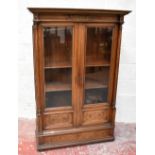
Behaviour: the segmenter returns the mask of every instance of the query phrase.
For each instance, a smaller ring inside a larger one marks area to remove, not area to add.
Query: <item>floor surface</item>
[[[136,128],[135,124],[116,123],[115,134],[115,141],[111,142],[98,143],[94,144],[80,146],[63,148],[61,149],[56,149],[47,151],[39,152],[36,151],[35,136],[34,138],[35,128],[35,120],[33,119],[30,120],[26,119],[19,119],[19,135],[18,141],[19,139],[18,148],[18,155],[136,155],[136,143],[135,138],[136,132]]]

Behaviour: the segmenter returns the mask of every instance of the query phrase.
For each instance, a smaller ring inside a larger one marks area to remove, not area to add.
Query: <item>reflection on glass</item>
[[[103,103],[107,102],[108,92],[109,73],[110,59],[111,55],[112,33],[112,28],[94,27],[89,27],[87,30],[87,36],[86,55],[86,60],[85,79],[85,104],[92,104]]]
[[[45,28],[44,31],[44,38],[45,62],[45,66],[48,67],[56,67],[71,66],[72,44],[72,28],[70,27],[55,27],[51,28]]]
[[[48,28],[44,28],[44,52],[45,62],[44,66],[45,70],[44,72],[45,78],[45,101],[46,107],[56,107],[71,106],[71,93],[72,95],[71,86],[72,81],[71,77],[72,73],[72,67],[71,69],[72,63],[72,28],[70,27],[46,27]]]
[[[86,64],[87,66],[92,65],[98,65],[109,64],[110,60],[111,51],[112,35],[112,28],[105,28],[99,27],[95,28],[93,27],[89,27],[87,30],[87,43]]]

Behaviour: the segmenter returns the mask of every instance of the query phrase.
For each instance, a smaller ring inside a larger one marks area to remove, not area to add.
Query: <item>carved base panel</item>
[[[48,134],[37,135],[37,140],[38,144],[37,146],[39,151],[46,149],[54,148],[59,147],[69,146],[81,144],[93,143],[96,142],[107,141],[114,140],[113,132],[113,128],[112,127],[104,129],[104,125],[102,130],[100,126],[99,128],[95,130],[90,130],[89,132],[89,128],[88,126],[88,131],[82,131],[82,130],[77,132],[71,133],[67,133],[58,135]]]
[[[89,125],[100,124],[104,123],[109,122],[110,118],[110,111],[107,107],[107,109],[96,110],[86,111],[83,113],[83,125]]]
[[[44,123],[43,127],[44,125],[44,130],[48,130],[58,128],[72,127],[73,123],[73,113],[71,112],[65,113],[66,112],[62,113],[52,114],[51,113],[47,115],[48,114],[44,115],[43,119],[44,118]]]

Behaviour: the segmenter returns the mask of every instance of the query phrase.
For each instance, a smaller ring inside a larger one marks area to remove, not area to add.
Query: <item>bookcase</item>
[[[34,62],[35,86],[36,110],[36,133],[37,149],[40,150],[67,146],[114,140],[115,112],[116,110],[115,105],[117,84],[119,61],[122,25],[124,21],[124,15],[128,14],[131,11],[123,10],[110,10],[76,9],[43,8],[42,8],[28,8],[33,14],[33,30]]]

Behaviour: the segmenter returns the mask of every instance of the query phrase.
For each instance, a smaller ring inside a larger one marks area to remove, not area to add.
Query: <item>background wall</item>
[[[34,87],[33,64],[33,58],[32,35],[32,15],[27,9],[27,7],[56,7],[79,8],[85,8],[118,9],[128,9],[133,11],[129,15],[125,16],[125,22],[123,26],[122,40],[121,49],[120,63],[118,84],[116,105],[117,109],[116,117],[116,121],[121,122],[136,122],[136,88],[135,84],[136,76],[136,52],[135,19],[135,0],[75,0],[53,0],[55,1],[47,0],[28,0],[26,1],[19,1],[19,57],[18,61],[19,71],[19,112],[18,116],[28,118],[35,118],[35,106]]]

